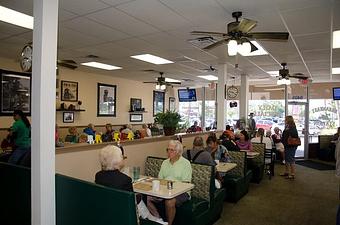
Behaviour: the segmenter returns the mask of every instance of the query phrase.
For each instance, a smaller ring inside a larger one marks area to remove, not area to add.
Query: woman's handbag
[[[301,141],[299,137],[295,138],[289,136],[287,141],[288,145],[296,146],[300,146],[301,145]]]

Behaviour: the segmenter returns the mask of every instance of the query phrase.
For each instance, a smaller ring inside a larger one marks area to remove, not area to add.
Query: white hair
[[[100,156],[99,154],[102,170],[109,170],[120,169],[121,165],[122,165],[123,157],[121,149],[119,147],[112,145],[108,145],[100,150]]]
[[[183,146],[181,142],[177,140],[170,140],[169,143],[169,145],[173,145],[175,146],[174,149],[177,153],[177,154],[182,155],[183,153]]]

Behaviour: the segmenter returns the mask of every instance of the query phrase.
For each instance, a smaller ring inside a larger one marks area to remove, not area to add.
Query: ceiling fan
[[[77,63],[73,60],[68,59],[62,60],[58,59],[57,61],[57,65],[60,66],[65,67],[70,69],[74,69],[73,70],[77,68],[78,67]]]
[[[228,23],[227,28],[227,33],[219,32],[197,31],[192,31],[191,34],[196,35],[201,35],[217,37],[222,39],[216,42],[205,47],[202,49],[209,50],[223,44],[228,44],[228,51],[229,55],[236,55],[239,47],[247,50],[251,52],[258,50],[258,49],[251,41],[255,39],[259,40],[280,41],[284,41],[288,40],[289,33],[285,32],[249,32],[257,25],[257,21],[252,20],[244,18],[239,21],[239,19],[242,15],[242,12],[233,12],[232,15],[236,20],[236,21]]]
[[[278,85],[285,84],[289,85],[290,83],[290,82],[289,78],[295,78],[301,80],[307,80],[308,78],[309,77],[301,73],[295,73],[291,75],[289,72],[289,69],[287,67],[287,63],[281,63],[282,69],[279,70],[279,80],[277,82]]]
[[[168,78],[163,77],[164,72],[159,72],[160,76],[159,78],[158,76],[156,81],[146,81],[142,83],[152,83],[156,84],[156,89],[163,90],[167,89],[166,88],[166,86],[180,85],[181,83],[182,82],[177,82],[169,81],[165,80]]]
[[[214,67],[210,65],[209,67],[201,69],[200,70],[208,72],[217,72],[218,70]]]

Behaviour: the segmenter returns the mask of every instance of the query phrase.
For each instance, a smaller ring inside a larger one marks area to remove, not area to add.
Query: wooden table
[[[226,172],[227,172],[236,167],[238,165],[235,163],[231,163],[219,162],[217,166],[216,164],[216,171],[225,173]]]
[[[179,195],[189,191],[194,188],[194,184],[176,181],[173,181],[173,189],[169,190],[168,188],[167,190],[167,180],[165,180],[154,178],[149,178],[151,177],[147,178],[141,179],[133,183],[133,186],[134,192],[165,199],[171,199]],[[152,180],[156,180],[154,179],[160,180],[160,190],[156,192],[152,190]]]
[[[241,150],[239,151],[246,152],[247,156],[248,159],[252,159],[257,157],[260,153],[246,150]]]

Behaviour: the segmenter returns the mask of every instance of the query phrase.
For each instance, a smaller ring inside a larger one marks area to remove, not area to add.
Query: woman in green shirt
[[[19,164],[20,160],[30,151],[31,145],[31,126],[29,121],[22,111],[20,110],[15,110],[13,113],[13,118],[15,121],[12,126],[11,129],[10,136],[11,134],[14,140],[14,149],[12,154],[8,162],[14,164]]]

